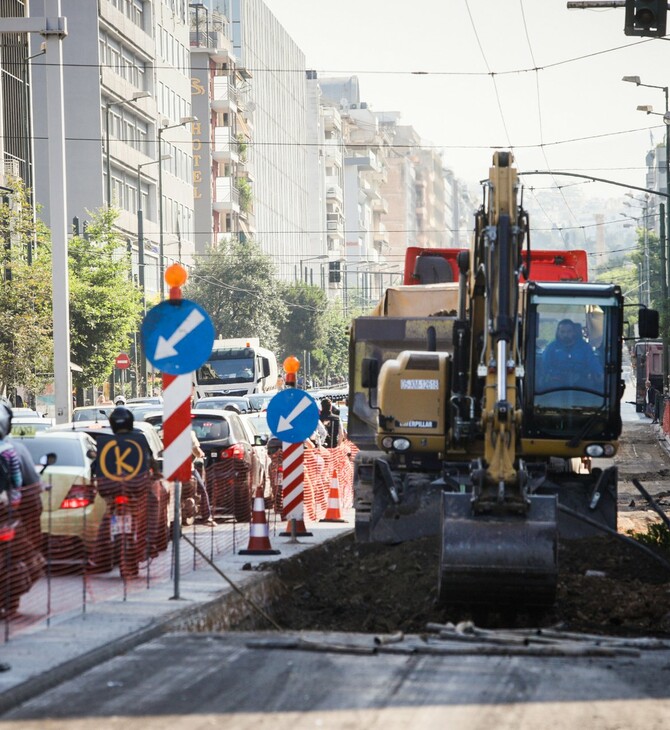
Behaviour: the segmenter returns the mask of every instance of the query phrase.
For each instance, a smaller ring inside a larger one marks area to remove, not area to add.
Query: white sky
[[[444,159],[459,177],[471,183],[488,176],[492,147],[513,145],[520,170],[566,169],[645,187],[645,154],[650,147],[650,128],[655,144],[664,141],[663,119],[636,110],[637,105],[651,104],[657,112],[665,112],[664,92],[620,81],[623,75],[639,75],[643,83],[662,86],[669,83],[670,42],[624,35],[624,9],[568,10],[566,0],[337,0],[265,0],[267,5],[306,55],[307,67],[316,69],[320,75],[358,75],[362,98],[376,111],[401,111],[401,123],[411,124],[426,142],[446,149]],[[625,192],[622,188],[590,183],[582,186],[584,194],[615,198]],[[551,177],[525,177],[524,183],[551,186]],[[560,183],[575,183],[574,179],[562,177]]]

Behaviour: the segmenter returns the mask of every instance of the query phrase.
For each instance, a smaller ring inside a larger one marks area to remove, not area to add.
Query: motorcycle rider
[[[7,475],[7,483],[0,484],[0,504],[10,505],[17,508],[21,500],[21,488],[23,481],[20,461],[15,446],[6,439],[10,432],[13,413],[10,407],[1,402],[0,407],[0,457],[3,461],[3,473]]]

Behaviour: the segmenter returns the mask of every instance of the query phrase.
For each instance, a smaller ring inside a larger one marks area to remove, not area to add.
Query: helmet
[[[5,438],[10,433],[13,414],[12,408],[4,403],[0,403],[0,438]]]
[[[117,406],[126,404],[126,400],[125,397],[120,395],[114,401]]]
[[[109,415],[109,420],[112,431],[115,433],[132,430],[134,423],[134,417],[132,411],[123,406],[117,406]]]

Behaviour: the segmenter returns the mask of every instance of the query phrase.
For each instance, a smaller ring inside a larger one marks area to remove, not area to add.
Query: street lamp
[[[667,315],[668,279],[666,247],[670,232],[670,202],[666,198],[665,205],[666,209],[665,236],[660,236],[661,290],[663,320],[662,325],[663,353],[663,387],[664,393],[669,386],[668,377],[670,370],[670,351],[668,339],[668,319]],[[666,126],[665,143],[665,164],[666,194],[670,192],[670,128],[669,86],[650,85],[642,83],[639,76],[624,76],[622,80],[626,82],[634,83],[638,86],[662,90],[665,98],[665,113],[661,115]],[[647,114],[656,114],[650,104],[643,107],[638,106],[638,110],[643,111]]]
[[[308,283],[307,267],[303,268],[303,264],[310,261],[329,259],[329,257],[327,254],[323,254],[303,259],[300,259],[300,278],[304,283]]]
[[[164,236],[163,213],[162,174],[162,164],[159,165],[158,193],[159,198],[159,279],[161,298],[163,299],[165,294],[164,271]],[[198,117],[192,116],[181,117],[178,124],[170,125],[164,123],[169,120],[163,119],[163,125],[158,127],[157,136],[158,143],[159,163],[163,159],[162,150],[162,136],[164,132],[175,128],[182,127],[189,123],[196,122]]]
[[[119,106],[135,102],[138,100],[152,95],[147,91],[143,91],[132,94],[131,98],[107,102],[105,104],[105,124],[106,128],[105,133],[106,172],[107,177],[106,184],[106,198],[107,208],[111,207],[111,172],[110,149],[110,109],[114,106]]]

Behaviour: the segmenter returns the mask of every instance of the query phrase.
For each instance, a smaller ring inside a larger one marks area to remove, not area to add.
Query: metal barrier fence
[[[0,632],[5,642],[18,633],[42,624],[48,626],[56,615],[75,612],[85,613],[90,603],[127,598],[128,593],[166,584],[174,577],[174,553],[172,541],[172,493],[162,482],[145,476],[122,482],[98,479],[95,485],[82,484],[68,490],[66,499],[56,499],[57,485],[47,477],[44,491],[41,485],[24,486],[21,504],[0,506]],[[212,561],[226,554],[235,554],[247,547],[253,497],[249,473],[223,461],[208,468],[204,480],[213,518],[210,524],[191,513],[182,513],[182,534]],[[306,449],[304,461],[304,520],[318,521],[326,514],[333,473],[337,475],[342,509],[353,505],[353,458],[356,448],[347,441],[335,449]],[[275,535],[280,529],[282,498],[278,474],[282,453],[272,455],[265,491],[268,524]],[[202,568],[207,562],[186,540],[180,540],[178,575]],[[183,485],[186,498],[199,495],[195,478],[190,485]]]

